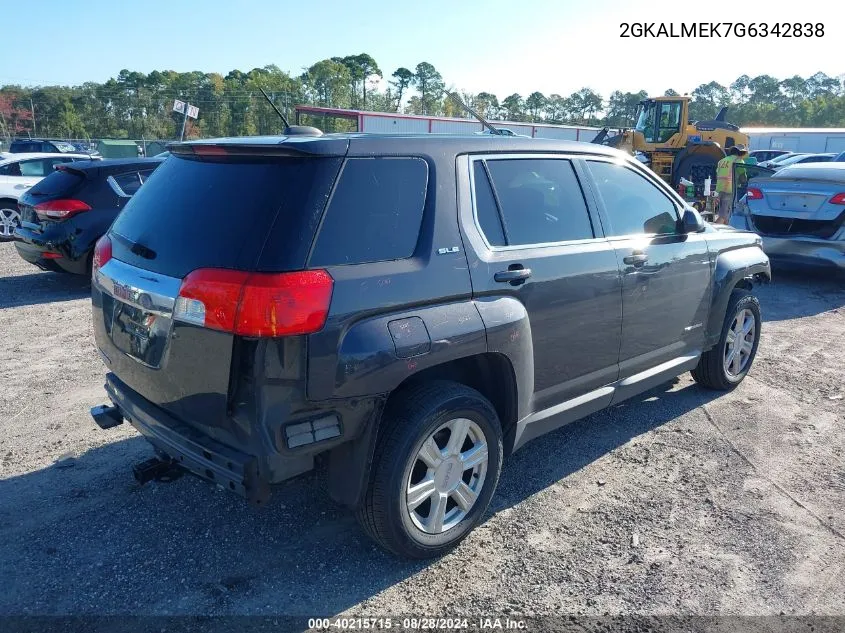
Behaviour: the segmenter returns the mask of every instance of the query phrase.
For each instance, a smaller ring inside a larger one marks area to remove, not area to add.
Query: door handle
[[[494,278],[495,282],[522,282],[531,276],[531,269],[525,268],[520,268],[518,269],[511,269],[495,273]]]
[[[623,258],[624,263],[635,267],[639,267],[645,264],[648,259],[648,255],[645,253],[636,251],[630,255]]]

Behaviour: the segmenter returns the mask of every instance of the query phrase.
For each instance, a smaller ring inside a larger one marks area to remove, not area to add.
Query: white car
[[[19,225],[20,219],[17,202],[23,193],[53,171],[55,165],[62,163],[75,161],[92,160],[91,156],[85,154],[63,153],[17,153],[0,156],[0,241],[6,241],[12,238],[15,228]]]

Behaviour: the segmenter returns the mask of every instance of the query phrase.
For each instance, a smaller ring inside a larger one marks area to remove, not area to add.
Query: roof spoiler
[[[260,143],[231,141],[221,142],[196,141],[192,142],[175,142],[167,145],[167,150],[176,155],[185,156],[194,156],[199,158],[254,157],[305,158],[323,156],[344,156],[348,149],[348,139],[329,138],[309,140],[308,142],[296,142],[298,137],[289,137],[293,142]]]

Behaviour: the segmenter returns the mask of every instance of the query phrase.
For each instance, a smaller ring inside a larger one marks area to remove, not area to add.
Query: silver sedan
[[[773,174],[755,175],[762,171],[749,167],[737,166],[735,173],[736,182],[740,183],[730,224],[734,227],[753,231],[762,236],[764,249],[771,259],[829,267],[845,271],[845,163],[807,163],[786,167]]]

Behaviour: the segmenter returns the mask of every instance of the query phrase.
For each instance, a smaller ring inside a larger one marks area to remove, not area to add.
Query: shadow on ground
[[[90,297],[90,280],[87,276],[50,272],[37,272],[21,275],[0,277],[0,309],[56,302],[60,302]]]
[[[773,283],[755,287],[755,293],[759,295],[764,321],[780,321],[810,316],[845,307],[845,276],[826,270],[786,268],[782,267],[773,267]]]
[[[0,575],[13,580],[0,595],[1,614],[256,614],[307,615],[339,613],[422,570],[428,563],[403,561],[378,549],[361,531],[352,516],[320,492],[314,476],[306,476],[280,486],[267,506],[256,511],[235,495],[188,476],[171,483],[138,487],[131,478],[130,465],[151,455],[145,440],[134,436],[89,451],[78,458],[0,482]],[[537,439],[507,461],[490,513],[517,504],[632,439],[710,401],[719,394],[690,386],[668,392],[668,385]]]

